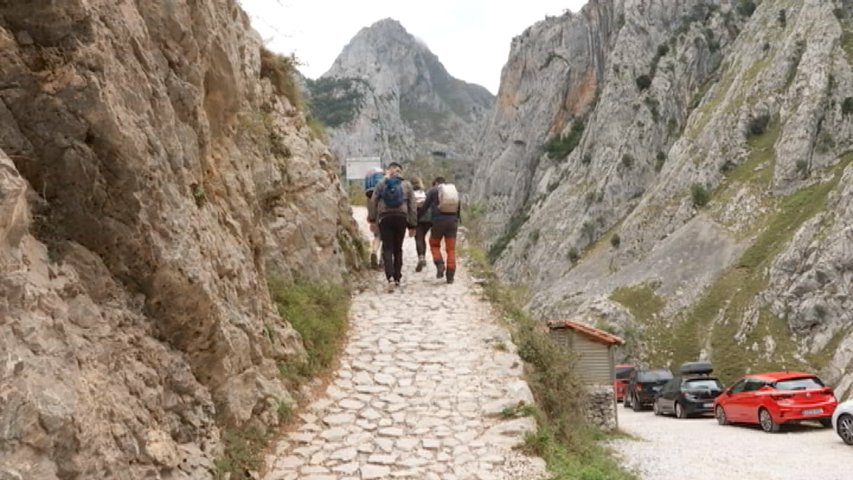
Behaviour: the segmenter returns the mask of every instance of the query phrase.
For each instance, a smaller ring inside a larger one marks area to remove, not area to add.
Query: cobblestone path
[[[416,257],[413,239],[407,238],[404,248],[405,258],[403,286],[395,293],[385,293],[383,275],[377,272],[375,287],[357,295],[352,303],[350,336],[339,367],[323,396],[314,400],[300,416],[300,426],[277,446],[265,480],[366,480],[370,479],[489,480],[533,480],[545,477],[544,462],[512,450],[535,425],[533,418],[503,418],[501,411],[522,401],[532,402],[532,394],[522,378],[522,366],[506,331],[493,321],[489,306],[480,298],[463,266],[457,273],[455,285],[436,279],[432,264],[423,273],[414,272]],[[356,209],[357,218],[364,218],[365,210]]]

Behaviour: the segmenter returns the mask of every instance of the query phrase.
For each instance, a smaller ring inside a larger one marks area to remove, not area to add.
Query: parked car
[[[830,427],[832,415],[837,405],[837,401],[831,388],[827,387],[816,375],[800,372],[772,372],[747,375],[740,379],[715,400],[714,411],[719,424],[740,423],[758,424],[766,432],[777,432],[782,424],[797,422],[804,420],[816,420],[826,427]]]
[[[629,378],[631,374],[635,369],[635,365],[629,364],[617,364],[615,368],[614,392],[615,392],[617,402],[622,401],[626,387],[627,387]]]
[[[656,395],[667,382],[673,378],[672,373],[667,369],[635,369],[630,376],[623,400],[623,404],[625,408],[631,408],[635,411],[640,411],[653,403]]]
[[[678,418],[711,413],[714,411],[714,399],[722,393],[723,389],[722,383],[716,378],[709,375],[713,372],[712,364],[705,362],[688,362],[681,366],[678,374],[665,384],[653,402],[653,410],[656,415],[673,414]]]
[[[831,420],[833,428],[845,443],[849,445],[853,445],[853,400],[848,400],[838,405],[834,412]]]

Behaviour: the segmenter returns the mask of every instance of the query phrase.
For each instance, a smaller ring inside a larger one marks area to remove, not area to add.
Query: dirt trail
[[[294,434],[278,445],[265,480],[424,479],[459,480],[470,479],[491,480],[544,478],[544,462],[512,450],[535,425],[533,418],[505,419],[499,414],[504,408],[533,398],[522,376],[522,366],[507,332],[495,323],[489,306],[479,295],[462,265],[452,286],[436,278],[432,264],[423,273],[414,273],[416,258],[414,240],[408,237],[404,246],[405,258],[403,285],[398,292],[385,293],[384,274],[375,273],[375,286],[355,296],[350,316],[351,330],[341,363],[324,395],[311,403]],[[355,217],[362,222],[367,212],[357,207]]]

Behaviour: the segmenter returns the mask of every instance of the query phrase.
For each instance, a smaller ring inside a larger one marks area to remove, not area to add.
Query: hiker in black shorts
[[[402,178],[402,165],[392,161],[387,170],[388,175],[378,183],[368,204],[368,221],[378,223],[382,244],[382,254],[386,277],[389,291],[393,291],[395,287],[399,287],[401,281],[403,260],[402,248],[406,233],[408,227],[410,237],[414,236],[417,223],[417,208],[415,198],[411,184]]]

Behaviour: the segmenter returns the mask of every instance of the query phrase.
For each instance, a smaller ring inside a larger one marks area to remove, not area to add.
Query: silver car
[[[853,445],[853,400],[847,400],[847,401],[840,403],[835,410],[832,419],[832,424],[833,428],[845,443],[849,445]]]

